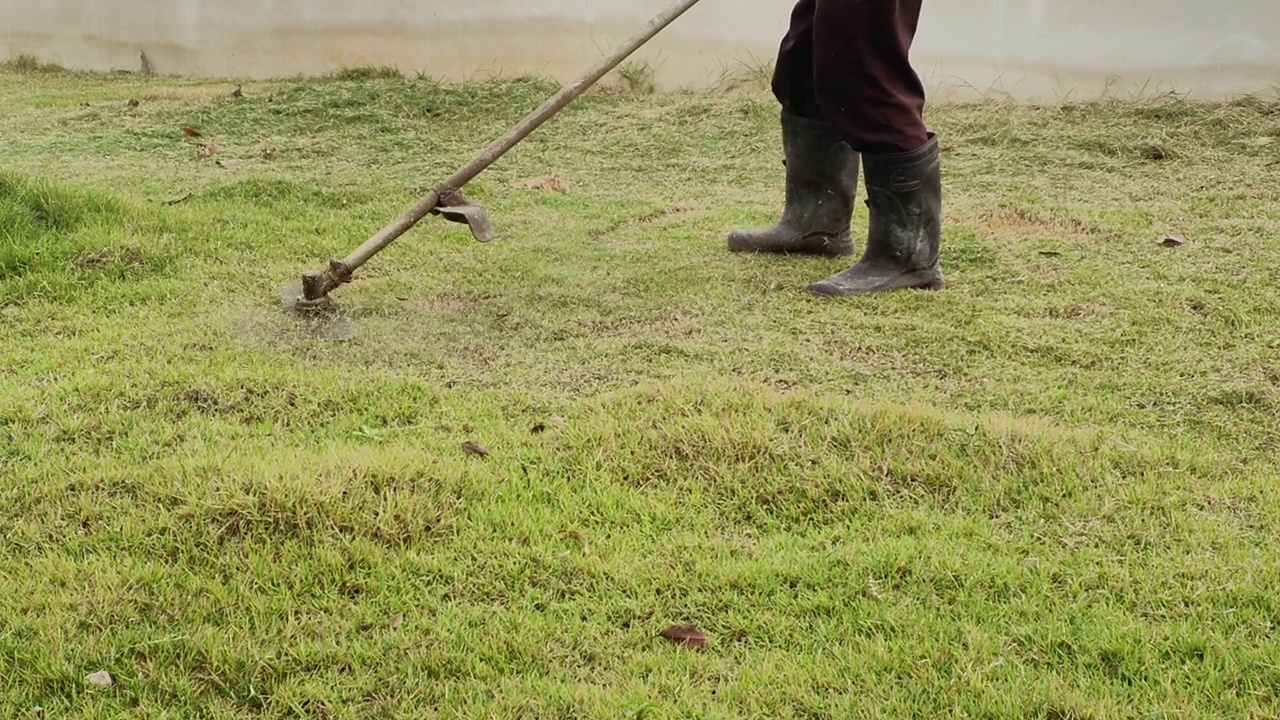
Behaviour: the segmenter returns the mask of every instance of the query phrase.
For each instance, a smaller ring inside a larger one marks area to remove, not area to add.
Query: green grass
[[[336,295],[365,331],[340,345],[310,339],[276,308],[275,288],[352,249],[555,91],[532,78],[451,86],[370,69],[314,80],[232,84],[46,72],[11,65],[0,79],[0,651],[0,717],[421,718],[1266,718],[1280,702],[1280,546],[1276,448],[1280,446],[1280,191],[1274,180],[1280,105],[1257,99],[1202,106],[1174,99],[1045,107],[987,104],[930,107],[928,119],[945,144],[947,290],[832,302],[809,299],[804,284],[842,268],[843,262],[731,256],[723,248],[729,227],[771,222],[782,198],[775,104],[758,90],[693,95],[599,90],[569,108],[467,188],[493,212],[502,238],[479,246],[462,227],[431,218],[379,255]],[[674,623],[694,623],[712,638],[702,653],[668,644],[657,635]],[[547,174],[567,180],[568,194],[514,189],[511,182]],[[1158,245],[1168,231],[1191,239],[1180,249]],[[85,684],[100,669],[115,677],[111,688]],[[464,453],[464,441],[484,444],[488,458]]]

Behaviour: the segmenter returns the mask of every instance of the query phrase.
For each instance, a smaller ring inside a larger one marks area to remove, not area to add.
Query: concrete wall
[[[139,52],[144,50],[158,73],[203,76],[265,77],[325,72],[346,66],[391,65],[448,79],[528,72],[566,78],[574,76],[664,7],[668,0],[325,0],[0,0],[0,56],[23,54],[81,69],[140,69]],[[1176,91],[1204,98],[1247,92],[1271,92],[1280,76],[1280,3],[1275,0],[927,0],[914,58],[936,101],[1002,93],[1020,99],[1059,99]],[[636,56],[657,66],[659,86],[706,86],[725,76],[770,61],[792,6],[791,0],[705,0]]]

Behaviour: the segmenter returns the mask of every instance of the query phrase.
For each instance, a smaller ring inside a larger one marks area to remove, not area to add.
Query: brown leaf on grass
[[[392,617],[390,624],[392,630],[397,630],[403,625],[404,621],[404,617],[403,613],[399,613]]]
[[[202,135],[200,132],[191,127],[187,126],[182,128],[182,131],[186,136],[195,138],[196,137],[201,137]]]
[[[568,531],[563,535],[564,539],[573,541],[579,544],[581,547],[583,554],[590,554],[589,542],[585,534],[579,531]]]
[[[235,168],[239,164],[239,160],[235,159],[229,159],[225,160],[220,160],[215,162],[219,167],[230,170]]]
[[[694,626],[690,625],[673,625],[662,632],[661,637],[676,644],[695,649],[701,649],[705,648],[709,640],[706,634]]]
[[[1173,233],[1161,237],[1160,244],[1166,247],[1176,247],[1184,245],[1187,243],[1186,237],[1177,233]]]
[[[467,441],[463,443],[462,448],[469,453],[481,457],[489,457],[489,452],[481,445],[474,441]]]
[[[200,144],[197,148],[197,154],[202,157],[208,157],[223,152],[224,148],[223,147],[212,142],[206,142]]]
[[[516,189],[533,190],[544,189],[566,194],[569,190],[569,184],[562,179],[556,176],[540,176],[519,181],[512,183],[512,187]]]

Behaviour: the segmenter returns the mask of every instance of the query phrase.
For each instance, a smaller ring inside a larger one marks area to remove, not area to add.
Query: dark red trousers
[[[929,139],[922,116],[925,99],[923,84],[909,62],[909,50],[914,39],[923,0],[800,0],[793,11],[790,28],[780,46],[772,88],[784,110],[809,118],[825,118],[856,151],[867,153],[909,152],[918,148]]]

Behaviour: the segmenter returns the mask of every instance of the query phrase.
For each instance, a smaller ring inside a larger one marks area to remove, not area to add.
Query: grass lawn
[[[1280,238],[1280,104],[1254,99],[1205,106],[1171,98],[1047,107],[988,104],[930,107],[928,120],[944,142],[946,291],[820,302],[803,290],[848,262],[729,255],[727,230],[772,221],[783,197],[776,106],[762,90],[662,95],[602,88],[573,105],[467,188],[492,211],[502,237],[482,246],[463,227],[431,217],[376,258],[335,294],[364,330],[345,344],[311,339],[277,308],[276,288],[353,249],[549,96],[556,86],[524,78],[452,86],[370,72],[243,85],[133,76],[72,74],[12,66],[0,73],[0,710],[4,718],[1040,718],[1273,718],[1280,703]],[[694,624],[711,639],[701,651],[659,637],[670,624]],[[515,186],[544,174],[565,180],[567,193]],[[1175,231],[1189,240],[1179,248],[1158,242]],[[85,681],[105,670],[110,687]]]

